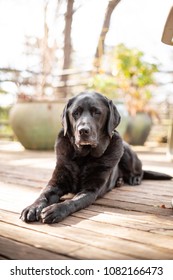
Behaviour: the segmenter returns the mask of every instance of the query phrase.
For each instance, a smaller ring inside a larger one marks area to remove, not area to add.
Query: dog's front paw
[[[41,221],[44,223],[48,223],[48,224],[60,222],[61,221],[70,214],[70,207],[69,209],[68,204],[66,201],[58,204],[56,203],[49,206],[45,208],[41,211]]]
[[[45,206],[46,208],[46,204],[43,202],[36,202],[31,205],[27,207],[21,212],[21,216],[20,217],[22,221],[27,222],[31,222],[38,221],[40,218],[41,211],[42,211]]]

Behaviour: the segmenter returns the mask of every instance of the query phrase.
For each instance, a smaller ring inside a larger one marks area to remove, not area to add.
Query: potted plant
[[[61,115],[65,102],[63,99],[61,99],[54,101],[44,99],[40,100],[32,100],[28,101],[20,99],[12,108],[10,112],[10,123],[17,138],[26,149],[39,150],[46,150],[53,149],[57,133],[61,126]]]
[[[143,145],[147,138],[149,134],[152,124],[153,117],[159,118],[157,112],[151,107],[149,102],[152,97],[152,87],[156,84],[154,79],[154,75],[158,70],[156,64],[147,62],[144,59],[144,53],[136,49],[127,48],[124,44],[119,44],[115,49],[113,53],[112,58],[111,78],[114,82],[114,92],[112,91],[113,96],[115,91],[116,93],[115,98],[122,101],[126,109],[125,109],[128,114],[129,115],[125,114],[127,123],[126,128],[122,134],[123,138],[129,143],[133,145]],[[103,92],[103,94],[107,94],[102,89],[100,85],[95,83],[96,77],[95,75],[91,82],[90,87]],[[122,114],[122,118],[124,122],[124,118]],[[103,74],[98,74],[99,75],[103,76]]]

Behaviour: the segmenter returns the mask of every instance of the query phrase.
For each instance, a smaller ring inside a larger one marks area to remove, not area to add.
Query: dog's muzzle
[[[84,146],[92,146],[90,147],[94,148],[98,145],[96,137],[92,131],[92,129],[87,125],[79,125],[75,134],[75,143],[77,147]]]

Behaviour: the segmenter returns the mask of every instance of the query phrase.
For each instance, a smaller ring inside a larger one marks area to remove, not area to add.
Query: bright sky
[[[107,37],[106,43],[112,46],[122,42],[131,47],[137,47],[146,52],[148,56],[152,55],[158,57],[162,64],[171,66],[171,51],[173,54],[173,48],[162,43],[161,42],[161,37],[165,21],[173,2],[172,0],[122,0],[115,10],[112,18],[110,31]],[[1,40],[0,47],[0,67],[11,65],[15,67],[20,68],[22,64],[21,58],[21,54],[23,51],[23,45],[24,35],[33,35],[35,34],[41,36],[42,30],[42,21],[43,17],[41,5],[43,0],[32,0],[28,1],[24,0],[0,0],[0,36]],[[77,52],[82,62],[86,63],[86,57],[91,57],[95,50],[104,15],[107,0],[83,0],[84,5],[75,15],[73,25],[73,37],[74,47]],[[51,0],[53,5],[56,0]]]

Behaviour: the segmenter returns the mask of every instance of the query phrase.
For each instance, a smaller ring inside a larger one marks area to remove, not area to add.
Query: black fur
[[[120,121],[120,116],[114,104],[108,99],[100,94],[93,92],[92,93],[84,92],[69,100],[63,111],[62,121],[63,127],[58,136],[55,147],[57,160],[55,169],[51,178],[48,184],[42,191],[37,200],[31,205],[23,210],[21,214],[21,219],[26,222],[31,222],[40,220],[44,223],[51,223],[58,222],[74,212],[86,207],[93,203],[97,198],[102,196],[114,187],[121,185],[123,181],[131,185],[136,185],[140,184],[143,178],[153,179],[172,179],[167,175],[156,173],[143,171],[141,162],[137,156],[126,143],[123,142],[119,134],[115,130]],[[72,199],[61,202],[60,197],[68,193],[74,193],[75,195]]]

